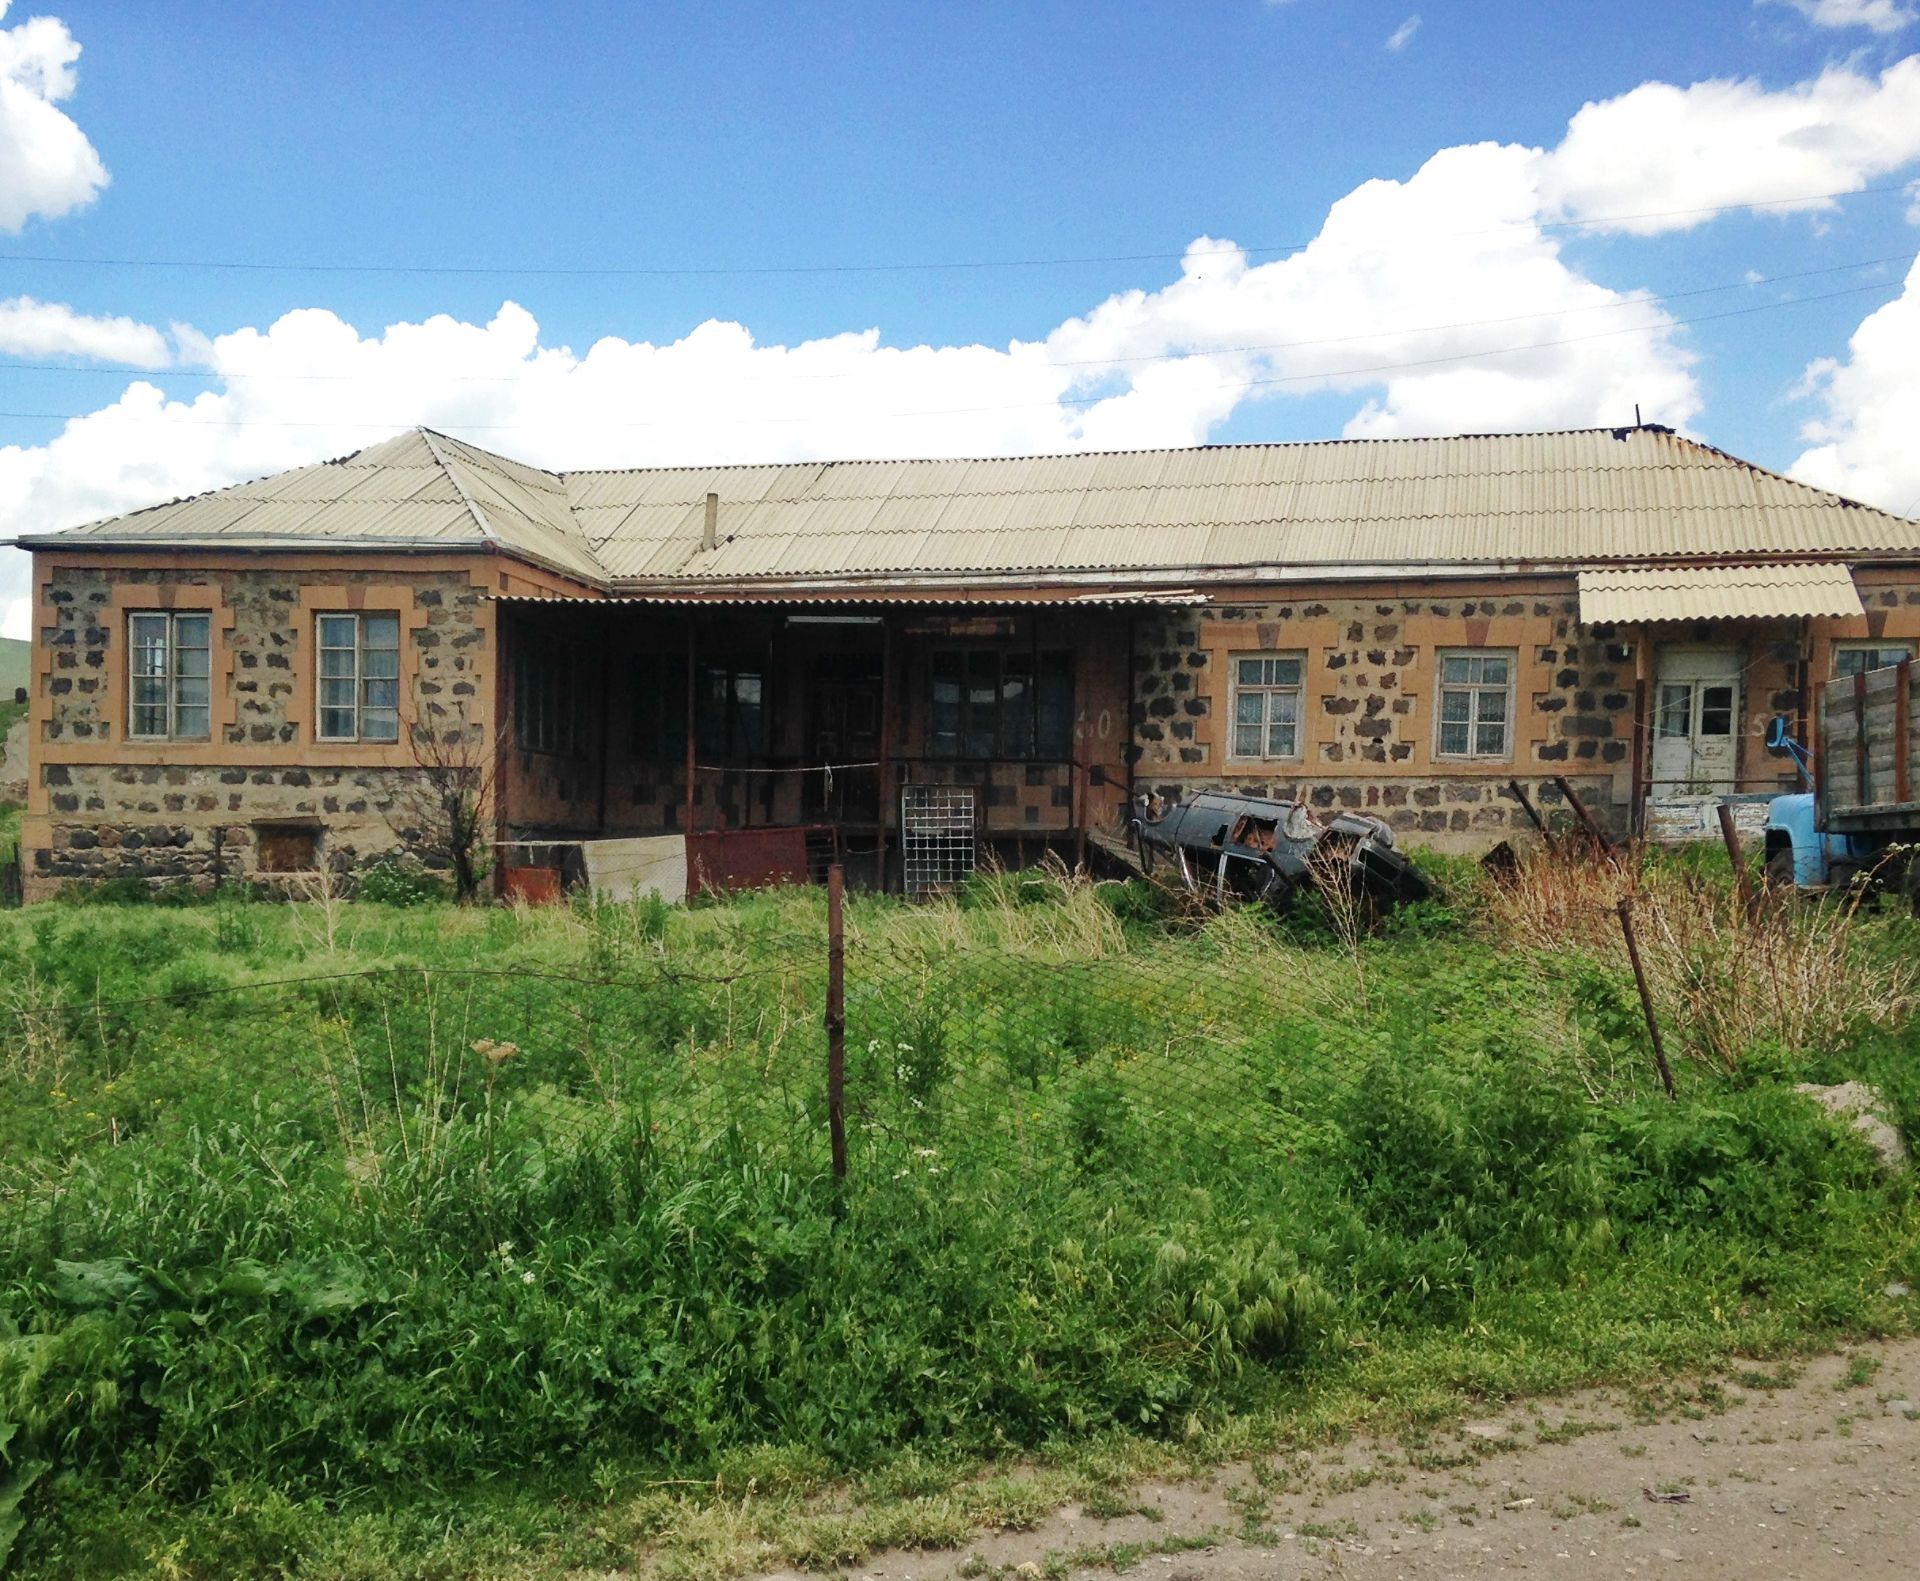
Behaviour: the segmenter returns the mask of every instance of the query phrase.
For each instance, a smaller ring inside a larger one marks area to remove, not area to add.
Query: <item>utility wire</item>
[[[1037,367],[1077,368],[1165,363],[1209,357],[1253,354],[1433,334],[1662,303],[1910,261],[1913,253],[1904,252],[1877,258],[1664,293],[1650,293],[1498,317],[1370,331],[1340,336],[1101,358],[1050,359]],[[354,382],[366,379],[366,373],[328,373],[166,368],[149,368],[134,364],[89,363],[82,364],[0,361],[0,373],[22,372],[177,378],[210,381]],[[530,363],[512,374],[432,374],[434,383],[520,383],[533,368]],[[831,373],[756,375],[750,383],[832,381],[862,376],[863,370],[844,370]]]
[[[1872,292],[1900,290],[1901,282],[1877,283],[1694,316],[1501,347],[1493,347],[1420,359],[1250,379],[1211,386],[1216,391],[1238,391],[1296,383],[1333,381],[1531,352],[1617,336],[1665,331],[1689,325],[1772,311]],[[137,420],[235,428],[267,427],[392,432],[414,426],[415,419],[381,422],[174,418],[155,413],[121,413]],[[1110,393],[1080,397],[1062,396],[1052,400],[967,407],[868,413],[867,417],[896,419],[979,414],[1056,407],[1092,406],[1114,397]],[[452,421],[451,426],[468,432],[513,432],[536,426],[524,423],[475,423]],[[0,410],[0,420],[68,421],[76,414]],[[629,420],[597,424],[615,428],[652,428],[672,426],[666,420]],[[755,417],[750,422],[806,425],[818,420],[815,414],[790,417]]]
[[[276,262],[230,259],[104,257],[17,253],[0,253],[0,263],[134,269],[159,269],[272,273],[555,278],[588,277],[649,277],[790,276],[1024,269],[1180,260],[1188,257],[1293,254],[1316,244],[1312,241],[1163,252],[1023,258],[798,265],[578,266]],[[1432,233],[1429,239],[1466,238],[1515,232],[1574,231],[1628,225],[1645,220],[1696,217],[1736,211],[1794,207],[1908,191],[1904,184],[1555,221],[1528,221],[1474,230]],[[1325,246],[1354,249],[1402,243],[1420,238],[1404,234]]]

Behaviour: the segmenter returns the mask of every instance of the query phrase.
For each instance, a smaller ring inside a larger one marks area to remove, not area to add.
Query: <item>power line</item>
[[[1497,317],[1369,331],[1347,335],[1101,358],[1051,359],[1036,366],[1054,368],[1078,368],[1163,363],[1219,356],[1246,355],[1432,334],[1663,303],[1911,261],[1910,251],[1893,255],[1664,293],[1649,293]],[[187,379],[224,382],[266,380],[290,382],[356,382],[366,379],[367,373],[326,373],[143,367],[135,364],[88,363],[81,364],[0,361],[0,373],[21,372]],[[430,374],[434,383],[520,383],[533,368],[528,363],[512,374]],[[845,370],[828,373],[784,373],[774,377],[757,374],[751,383],[827,381],[861,377],[863,370]]]
[[[232,259],[119,257],[0,253],[0,263],[83,267],[265,273],[554,278],[606,277],[647,278],[749,276],[801,276],[1027,269],[1182,260],[1190,257],[1283,255],[1301,252],[1315,244],[1311,241],[1164,252],[1018,258],[795,265],[502,265],[279,262]],[[1458,232],[1429,233],[1428,239],[1462,239],[1515,232],[1591,230],[1657,219],[1680,219],[1747,210],[1788,208],[1908,191],[1904,184],[1554,221],[1527,221]],[[1404,234],[1325,246],[1359,249],[1420,238]]]
[[[1327,382],[1525,353],[1606,338],[1654,332],[1873,292],[1898,289],[1898,283],[1880,282],[1830,292],[1682,318],[1514,345],[1412,360],[1235,381],[1210,387],[1217,391],[1241,391],[1298,383]],[[377,422],[339,420],[229,419],[172,418],[161,414],[122,413],[137,420],[235,428],[353,429],[387,433],[412,427],[417,419]],[[1061,396],[1054,400],[969,407],[913,410],[863,414],[871,418],[905,419],[1096,405],[1113,397],[1107,394],[1082,397]],[[469,423],[451,420],[449,426],[468,432],[515,432],[535,426],[527,423]],[[0,410],[0,419],[27,421],[69,421],[77,414]],[[815,414],[792,417],[754,417],[752,422],[802,425],[818,421]],[[598,425],[619,428],[658,428],[672,425],[663,420],[629,420]]]

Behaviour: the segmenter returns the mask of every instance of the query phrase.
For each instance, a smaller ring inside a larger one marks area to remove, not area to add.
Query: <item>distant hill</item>
[[[12,701],[15,688],[27,686],[30,678],[31,644],[27,640],[0,638],[0,703],[8,703]]]

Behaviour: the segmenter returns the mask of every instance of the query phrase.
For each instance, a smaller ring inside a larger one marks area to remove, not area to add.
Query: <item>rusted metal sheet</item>
[[[532,905],[557,904],[565,897],[560,868],[545,866],[507,867],[505,875],[505,891],[507,899]]]
[[[687,838],[688,893],[720,893],[809,881],[808,833],[816,831],[807,826],[779,826],[739,830],[696,832]]]

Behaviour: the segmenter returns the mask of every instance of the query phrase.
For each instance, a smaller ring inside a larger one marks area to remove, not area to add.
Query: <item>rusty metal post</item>
[[[1516,777],[1508,782],[1508,793],[1519,802],[1535,829],[1551,844],[1551,833],[1520,781]]]
[[[1611,858],[1617,854],[1615,843],[1600,825],[1564,775],[1556,775],[1554,782],[1585,831],[1603,854]]]
[[[1738,896],[1749,924],[1755,923],[1758,916],[1757,901],[1743,853],[1731,806],[1723,800],[1718,806],[1717,814],[1723,840],[1731,862]]]
[[[1645,1020],[1649,1031],[1656,1067],[1669,1100],[1676,1098],[1674,1079],[1665,1051],[1651,995],[1638,949],[1632,922],[1630,901],[1623,897],[1616,907],[1632,967]]]
[[[828,912],[828,956],[829,968],[825,1022],[828,1039],[828,1113],[833,1175],[843,1182],[847,1173],[844,1095],[845,1047],[843,898],[844,892],[844,869],[837,860],[828,870],[827,894]]]

